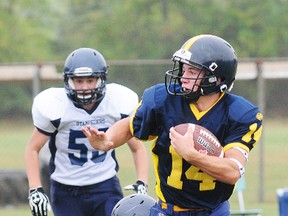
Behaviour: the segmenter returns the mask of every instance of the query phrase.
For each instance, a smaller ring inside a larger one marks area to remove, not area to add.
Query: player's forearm
[[[193,159],[192,156],[190,161],[189,159],[189,163],[191,163],[210,176],[218,180],[219,181],[234,185],[240,177],[240,174],[238,168],[235,164],[234,162],[227,158],[220,158],[211,156],[203,155],[199,152],[198,156],[193,155]]]
[[[25,154],[25,161],[27,177],[29,182],[29,188],[35,188],[41,186],[40,169],[39,152],[44,145],[48,141],[49,137],[40,132],[35,128],[32,134],[31,138],[27,144]]]
[[[137,161],[135,161],[135,163],[137,174],[137,179],[142,181],[146,184],[148,184],[148,165],[146,166],[142,160],[141,164],[139,160]]]
[[[34,188],[39,187],[43,184],[41,184],[40,175],[40,163],[38,158],[38,154],[35,152],[27,152],[27,150],[25,155],[26,173],[28,181],[29,187],[30,188]]]
[[[113,142],[113,147],[115,148],[121,146],[133,137],[130,131],[129,125],[130,123],[130,118],[126,118],[117,122],[105,132],[107,136],[109,141]]]
[[[147,184],[148,184],[148,175],[149,169],[148,162],[148,158],[146,150],[147,149],[143,146],[144,147],[140,148],[134,153],[133,154],[134,163],[136,168],[137,175],[137,179],[142,181]]]

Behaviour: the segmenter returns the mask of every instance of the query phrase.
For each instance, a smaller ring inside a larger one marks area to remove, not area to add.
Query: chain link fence
[[[266,118],[283,118],[286,114],[286,106],[288,102],[288,97],[285,97],[288,87],[287,83],[288,75],[288,59],[278,58],[280,59],[266,59],[262,60],[254,59],[244,59],[239,61],[236,81],[232,93],[241,95],[258,105],[265,113]],[[44,64],[22,64],[0,65],[0,97],[6,101],[4,107],[14,114],[18,110],[22,115],[29,106],[34,96],[40,91],[51,86],[59,87],[63,86],[62,78],[63,62],[53,62]],[[135,91],[140,97],[146,88],[160,82],[164,82],[165,72],[172,67],[172,60],[128,60],[126,61],[108,61],[109,68],[108,77],[108,83],[114,82],[125,85]],[[4,112],[2,116],[10,116],[9,112]],[[24,100],[28,101],[28,106],[25,105],[23,110],[23,104],[27,104]],[[0,110],[1,115],[3,111],[3,106]],[[22,94],[21,99],[16,97]],[[12,110],[9,106],[13,106]]]

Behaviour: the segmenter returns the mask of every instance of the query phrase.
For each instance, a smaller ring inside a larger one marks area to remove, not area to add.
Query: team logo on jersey
[[[105,119],[96,119],[94,120],[80,121],[76,121],[76,126],[81,126],[92,125],[103,124],[105,123]]]

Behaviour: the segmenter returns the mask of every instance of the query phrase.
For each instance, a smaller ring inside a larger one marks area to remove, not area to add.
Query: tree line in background
[[[106,60],[161,59],[170,59],[175,51],[188,39],[196,34],[209,33],[223,37],[232,44],[238,54],[238,58],[259,57],[288,57],[288,36],[286,32],[288,28],[288,0],[243,0],[239,1],[223,0],[123,0],[25,0],[18,1],[6,0],[0,0],[0,64],[20,62],[30,62],[34,63],[56,61],[63,62],[71,51],[80,47],[89,47],[97,49],[105,56]],[[12,81],[0,84],[0,96],[3,102],[0,108],[1,119],[22,118],[31,119],[32,91],[33,93],[31,82],[18,82]],[[167,66],[153,66],[135,65],[130,67],[110,67],[108,77],[109,81],[126,85],[134,90],[141,96],[143,90],[156,82],[164,81],[164,76]],[[276,93],[271,98],[278,104],[277,98],[287,92],[283,85],[276,85],[271,83],[268,94]],[[250,86],[256,86],[246,81],[240,93],[248,98],[257,93],[255,88],[251,90]],[[277,109],[268,107],[270,115],[283,113],[286,107]],[[63,86],[63,82],[57,83],[42,83],[40,88],[44,89],[52,86]],[[57,69],[62,72],[63,65]],[[255,97],[251,100],[256,102]]]
[[[231,43],[240,57],[281,57],[288,55],[288,36],[287,32],[288,22],[288,0],[244,0],[240,1],[222,0],[136,0],[50,0],[23,0],[19,1],[1,0],[0,5],[0,63],[62,61],[73,50],[80,47],[92,47],[102,52],[106,59],[116,60],[129,59],[163,59],[170,58],[175,50],[179,48],[188,38],[198,34],[209,33],[221,36]]]

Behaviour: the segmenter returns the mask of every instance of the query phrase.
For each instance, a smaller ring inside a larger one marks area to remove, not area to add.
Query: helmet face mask
[[[165,83],[167,92],[172,95],[184,96],[189,102],[194,102],[198,100],[200,96],[207,95],[219,92],[227,92],[232,89],[236,74],[237,66],[237,59],[235,51],[230,44],[221,38],[211,35],[200,35],[187,40],[180,49],[174,53],[172,60],[174,63],[172,69],[167,71],[165,77]],[[183,73],[183,64],[186,64],[199,70],[199,74],[203,73],[203,78],[194,79],[195,83],[190,92],[183,90],[181,81]]]
[[[69,92],[69,98],[75,103],[79,105],[84,105],[93,103],[93,102],[101,100],[104,96],[106,85],[106,80],[98,76],[92,76],[88,77],[84,76],[82,77],[88,78],[92,78],[97,79],[97,82],[94,88],[88,89],[76,89],[74,85],[74,81],[73,80],[78,77],[76,76],[67,76],[67,81],[65,81],[65,86],[66,92]]]
[[[105,94],[106,88],[106,76],[108,72],[108,67],[104,58],[101,53],[95,50],[88,48],[81,48],[72,52],[67,58],[65,62],[64,69],[64,85],[67,95],[72,102],[77,105],[84,105],[94,103],[102,100]],[[73,82],[73,78],[81,78],[79,77],[92,78],[97,78],[97,83],[95,88],[87,89],[76,89]]]
[[[204,90],[207,88],[213,87],[216,85],[217,79],[214,74],[210,72],[204,68],[197,65],[195,65],[189,64],[191,68],[195,68],[195,70],[199,71],[197,76],[193,77],[194,78],[184,77],[183,74],[184,74],[183,69],[183,63],[180,61],[182,60],[178,61],[173,60],[174,62],[173,69],[166,72],[165,80],[166,86],[167,91],[172,95],[184,96],[184,97],[188,99],[190,98],[191,102],[203,95],[207,94]],[[187,89],[182,87],[182,84],[181,80],[192,80],[194,83],[191,89]]]

